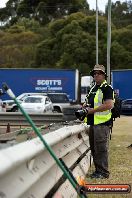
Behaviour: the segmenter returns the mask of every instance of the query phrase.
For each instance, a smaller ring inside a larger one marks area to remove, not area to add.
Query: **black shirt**
[[[113,90],[111,86],[107,85],[108,86],[103,86],[101,89],[103,93],[103,99],[104,101],[108,99],[112,99],[113,101]],[[95,86],[87,97],[88,99],[88,103],[90,104],[90,108],[94,108],[94,98],[98,89],[100,86],[101,85],[95,85]],[[87,119],[87,124],[90,125],[94,125],[94,114],[88,114]],[[104,123],[101,123],[101,125],[109,125],[107,126],[111,125],[111,120],[108,121]]]

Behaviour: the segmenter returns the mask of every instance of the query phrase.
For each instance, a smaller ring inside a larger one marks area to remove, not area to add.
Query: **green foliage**
[[[23,26],[14,25],[10,27],[7,31],[7,32],[12,33],[20,33],[25,31],[25,27]]]
[[[89,8],[89,6],[86,0],[63,0],[63,2],[60,0],[53,1],[51,0],[45,0],[47,1],[41,0],[37,0],[33,1],[29,0],[9,0],[7,4],[6,9],[2,8],[0,11],[2,21],[9,20],[10,18],[10,24],[14,25],[14,22],[16,22],[22,17],[28,18],[31,19],[36,19],[40,24],[44,24],[43,25],[48,23],[55,19],[62,18],[73,13],[80,11],[88,12]]]
[[[112,3],[111,10],[112,21],[115,25],[117,28],[121,28],[129,25],[132,24],[132,1],[130,0],[128,1],[123,2],[117,1],[114,3]],[[106,5],[106,11],[105,16],[107,16],[107,8],[108,8]]]
[[[45,66],[46,67],[51,67],[53,66],[54,68],[54,62],[56,61],[54,61],[56,57],[54,57],[55,53],[54,52],[55,39],[45,39],[47,40],[43,41],[38,45],[36,57],[37,61],[38,61],[37,64],[38,65],[41,67]]]
[[[82,13],[76,13],[70,15],[64,19],[57,20],[49,24],[49,28],[50,32],[49,37],[41,43],[39,45],[36,52],[36,65],[46,67],[70,68],[77,68],[83,73],[87,73],[92,68],[95,63],[96,57],[95,40],[96,42],[95,33],[96,35],[95,28],[95,16],[87,16]],[[127,68],[131,68],[131,54],[130,50],[131,46],[131,31],[130,27],[116,30],[115,26],[112,23],[112,30],[113,28],[112,37],[111,61],[112,68],[123,68],[125,63]],[[107,22],[105,18],[100,16],[99,19],[99,63],[106,65],[107,63]],[[127,33],[128,37],[125,36]]]
[[[132,52],[127,51],[124,47],[125,46],[121,45],[116,41],[114,41],[113,43],[112,41],[111,52],[111,63],[112,69],[117,69],[115,68],[122,69],[129,69],[131,68],[132,60]]]
[[[25,31],[29,31],[28,30],[35,32],[38,32],[39,28],[40,30],[40,26],[39,22],[34,20],[35,19],[30,19],[23,17],[21,18],[20,18],[16,24],[19,26],[21,26],[25,28]]]
[[[132,39],[132,26],[131,29],[129,25],[129,28],[124,28],[113,31],[112,36],[112,40],[114,40],[118,41],[118,43],[122,45],[126,50],[131,51],[132,49],[132,41],[131,43]]]
[[[9,32],[10,33],[5,33],[5,35],[1,38],[0,43],[0,45],[6,45],[4,46],[11,45],[23,45],[32,44],[36,43],[40,41],[40,36],[30,31],[26,32],[22,32],[18,34],[19,33],[13,33],[13,34]]]
[[[0,64],[1,67],[16,67],[20,68],[25,67],[29,67],[34,66],[36,51],[36,45],[41,39],[40,35],[38,35],[30,31],[17,33],[13,33],[8,31],[7,33],[3,33],[5,34],[1,37],[0,44],[1,57]],[[22,27],[21,25],[20,27]]]
[[[66,20],[64,19],[59,19],[55,21],[50,23],[49,26],[50,31],[53,36],[57,36],[56,35],[60,30],[64,28],[66,24]]]
[[[54,1],[50,0],[45,1],[41,0],[34,1],[28,0],[9,0],[6,7],[0,9],[0,21],[4,23],[6,22],[6,26],[0,28],[6,31],[0,31],[0,48],[1,54],[0,67],[40,67],[51,68],[55,67],[62,68],[78,68],[82,74],[87,74],[92,68],[96,61],[96,27],[95,29],[96,20],[95,11],[90,11],[89,6],[86,0],[73,0],[65,1],[58,0]],[[112,33],[111,56],[111,63],[112,69],[125,68],[131,68],[132,58],[132,46],[131,42],[132,38],[132,27],[131,23],[132,17],[132,5],[131,1],[121,3],[119,0],[115,3],[112,3]],[[99,12],[99,47],[98,51],[99,53],[99,63],[106,65],[107,63],[107,10],[105,14]]]
[[[79,68],[81,72],[85,73],[85,70],[89,71],[93,66],[95,63],[95,28],[95,16],[87,16],[81,13],[77,13],[71,15],[65,19],[58,20],[49,24],[49,28],[51,32],[51,35],[44,41],[43,41],[38,45],[36,59],[36,65],[42,67],[42,64],[44,67],[48,67],[71,68]],[[103,18],[99,18],[99,21],[101,21],[101,28],[100,39],[104,39],[105,38],[106,28],[107,27],[106,20]],[[100,47],[100,54],[103,54],[103,51]]]
[[[132,30],[132,24],[130,25],[129,25],[125,28],[130,29]]]

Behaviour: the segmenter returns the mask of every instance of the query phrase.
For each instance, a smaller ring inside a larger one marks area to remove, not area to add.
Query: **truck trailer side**
[[[132,70],[130,69],[131,70],[127,69],[129,70],[113,70],[112,73],[112,87],[113,85],[114,90],[119,96],[122,100],[128,99],[132,98]]]
[[[0,85],[2,88],[2,83],[5,82],[8,84],[15,94],[17,96],[23,93],[28,92],[38,92],[38,93],[42,92],[47,93],[49,92],[56,93],[56,92],[65,93],[68,95],[70,101],[79,103],[80,98],[80,94],[79,71],[76,69],[71,70],[59,69],[12,69],[6,68],[8,69],[0,69]],[[9,98],[6,94],[2,96],[2,100],[10,99]]]

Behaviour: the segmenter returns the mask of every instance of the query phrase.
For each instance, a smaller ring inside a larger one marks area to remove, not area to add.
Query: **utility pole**
[[[110,56],[111,42],[111,0],[108,0],[108,20],[107,35],[107,74],[108,78],[107,76],[107,81],[110,85],[111,83],[111,79],[110,64]]]
[[[96,65],[98,65],[98,0],[96,0]]]

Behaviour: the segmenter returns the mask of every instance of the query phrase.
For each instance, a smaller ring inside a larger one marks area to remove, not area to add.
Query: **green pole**
[[[30,117],[24,110],[16,98],[14,94],[11,89],[10,90],[6,84],[5,82],[3,85],[3,87],[8,94],[15,102],[21,111],[24,116],[30,124],[32,127],[34,131],[40,139],[46,148],[49,152],[50,154],[56,162],[57,164],[63,172],[64,174],[72,185],[78,194],[80,198],[85,198],[86,196],[81,194],[78,190],[79,185],[77,185],[77,182],[75,182],[66,169],[61,162],[57,157],[52,149],[47,143],[44,139],[43,137],[35,125],[35,124]]]

